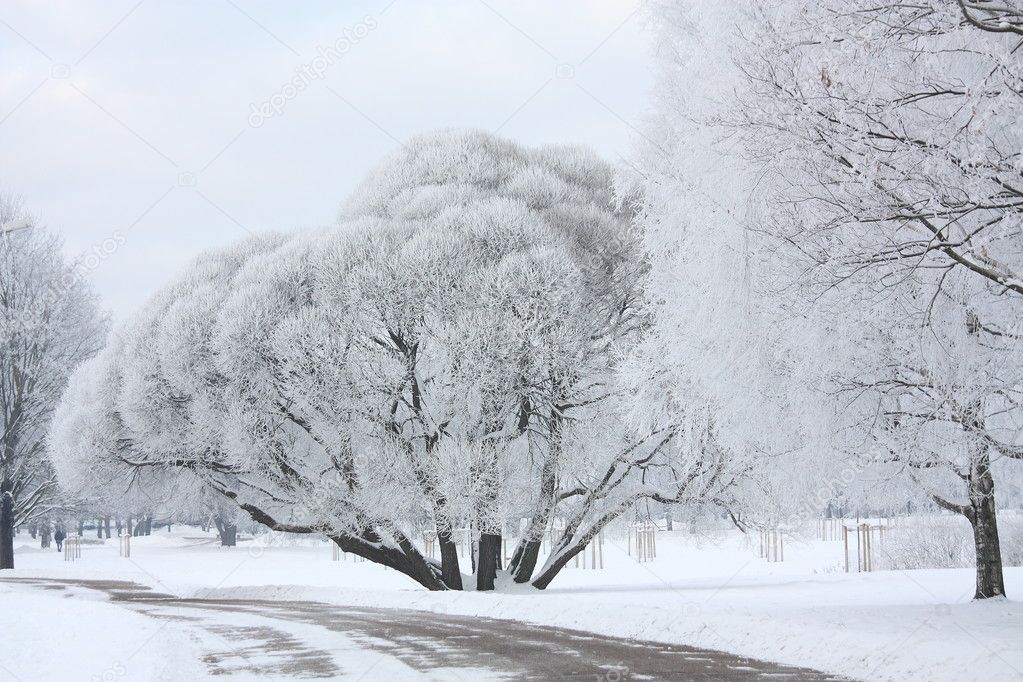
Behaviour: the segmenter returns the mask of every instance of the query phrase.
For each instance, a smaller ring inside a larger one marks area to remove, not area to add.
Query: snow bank
[[[198,644],[172,623],[162,622],[102,601],[103,597],[86,589],[44,593],[38,588],[0,582],[0,631],[7,633],[0,640],[0,672],[6,680],[98,680],[105,682],[120,680],[178,680],[201,678],[205,673]]]

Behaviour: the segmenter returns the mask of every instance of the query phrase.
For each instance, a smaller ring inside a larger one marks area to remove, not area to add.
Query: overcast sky
[[[124,239],[89,275],[116,319],[125,317],[199,252],[266,230],[292,230],[334,222],[340,204],[366,172],[408,135],[443,127],[479,127],[528,143],[571,142],[591,144],[611,160],[626,157],[651,84],[647,25],[637,0],[393,0],[294,3],[265,0],[156,0],[39,2],[32,0],[5,0],[0,7],[0,188],[23,195],[31,210],[64,236],[71,257],[101,246],[116,233]],[[295,80],[309,86],[292,89]]]

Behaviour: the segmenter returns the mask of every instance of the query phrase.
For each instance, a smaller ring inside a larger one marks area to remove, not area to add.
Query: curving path
[[[203,658],[211,675],[294,679],[321,678],[374,680],[416,677],[459,680],[496,679],[535,680],[580,679],[615,682],[622,680],[837,680],[841,678],[806,669],[748,659],[726,653],[687,647],[603,637],[576,631],[530,625],[512,621],[444,615],[410,610],[352,608],[316,602],[251,600],[189,599],[155,592],[144,586],[127,581],[14,578],[5,580],[49,590],[76,590],[84,588],[104,593],[115,603],[157,619],[165,619],[204,631],[208,652]]]

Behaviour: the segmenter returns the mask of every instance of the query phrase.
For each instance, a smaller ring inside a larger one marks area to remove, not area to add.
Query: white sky
[[[627,155],[651,85],[646,19],[637,0],[362,0],[354,2],[280,2],[268,0],[154,0],[41,2],[37,0],[5,0],[0,6],[0,188],[23,195],[31,210],[64,236],[70,256],[86,252],[119,231],[126,240],[91,272],[92,281],[117,319],[126,316],[200,251],[267,229],[290,230],[333,222],[340,204],[365,173],[408,135],[443,127],[480,127],[526,143],[579,142],[592,145],[611,160]],[[266,101],[315,58],[318,49],[356,32],[362,36],[324,74],[258,127],[250,125],[252,106]]]

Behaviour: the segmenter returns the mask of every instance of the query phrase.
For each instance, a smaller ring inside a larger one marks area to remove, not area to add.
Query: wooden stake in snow
[[[576,568],[580,568],[580,560],[582,569],[587,569],[587,549],[590,554],[589,565],[589,569],[603,569],[603,531],[601,531],[589,544],[583,551],[576,555],[574,559],[574,564]]]
[[[435,550],[437,535],[436,531],[424,531],[423,538],[424,555],[430,558],[435,558]]]
[[[840,533],[841,529],[844,529],[844,520],[837,518],[826,518],[822,519],[818,519],[818,538],[823,541],[836,541],[840,539],[840,534],[843,538],[845,533]]]
[[[73,536],[69,536],[65,539],[63,548],[65,561],[74,561],[77,559],[81,558],[81,537],[77,535]]]
[[[784,539],[783,532],[778,529],[761,529],[760,532],[758,554],[759,558],[765,558],[769,562],[784,562]]]
[[[856,545],[856,562],[857,572],[871,572],[873,568],[873,552],[875,540],[884,543],[887,531],[885,526],[881,524],[874,525],[867,522],[856,524],[853,530],[843,525],[845,572],[850,572],[851,560],[850,554],[849,539],[850,529],[855,531]]]
[[[634,533],[635,539],[636,558],[638,562],[650,561],[656,557],[656,528],[650,524],[638,524],[630,529],[629,534],[630,545],[629,550],[630,555],[632,555],[632,539]]]

